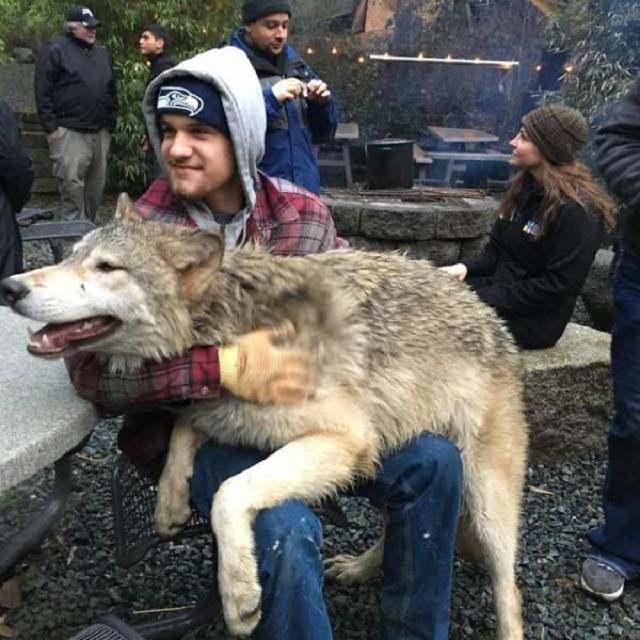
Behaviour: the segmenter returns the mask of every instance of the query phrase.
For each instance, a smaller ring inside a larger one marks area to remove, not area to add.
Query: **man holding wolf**
[[[161,74],[148,88],[143,102],[150,140],[168,176],[157,179],[135,205],[144,218],[222,232],[227,250],[252,241],[263,245],[278,255],[303,255],[341,247],[328,209],[317,196],[284,180],[270,177],[256,170],[264,150],[266,118],[260,84],[244,52],[228,47],[204,53]],[[382,603],[383,636],[387,639],[444,640],[448,637],[453,555],[462,491],[462,465],[458,449],[444,437],[424,434],[382,461],[375,481],[356,487],[356,493],[367,497],[387,514]],[[76,354],[69,362],[70,376],[79,394],[94,403],[103,414],[128,414],[121,442],[126,453],[139,449],[149,462],[152,453],[162,452],[167,442],[167,429],[158,429],[158,412],[149,413],[149,407],[196,400],[227,393],[257,402],[286,404],[301,401],[311,389],[313,376],[303,354],[275,343],[282,331],[258,329],[230,345],[198,346],[171,360],[148,361],[134,374],[113,374],[91,353]],[[253,637],[274,640],[330,640],[332,632],[322,593],[321,525],[316,515],[301,501],[289,501],[258,514],[254,524],[261,593],[261,618]],[[267,453],[251,449],[223,447],[211,441],[198,450],[191,485],[192,503],[208,517],[213,496],[222,482],[264,459]],[[342,574],[343,582],[354,577]]]

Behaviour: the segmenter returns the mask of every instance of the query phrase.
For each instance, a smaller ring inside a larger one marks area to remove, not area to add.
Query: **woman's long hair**
[[[615,203],[597,184],[588,168],[583,164],[576,161],[562,165],[553,165],[543,158],[540,170],[534,180],[543,188],[543,197],[541,209],[537,221],[540,228],[540,236],[544,235],[546,227],[552,220],[560,205],[569,201],[574,201],[587,211],[597,210],[603,219],[605,229],[610,230],[615,226],[617,209]],[[508,219],[517,208],[517,200],[527,178],[527,171],[521,171],[511,182],[500,205],[499,212],[501,217]]]

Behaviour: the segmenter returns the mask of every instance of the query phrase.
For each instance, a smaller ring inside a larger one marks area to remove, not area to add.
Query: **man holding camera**
[[[319,172],[313,145],[332,142],[337,125],[337,112],[329,89],[308,64],[287,41],[291,10],[290,0],[244,0],[242,7],[243,26],[232,34],[230,44],[244,51],[249,58],[261,82],[267,115],[266,151],[259,168],[270,176],[283,178],[295,183],[314,193],[319,193],[320,185]]]

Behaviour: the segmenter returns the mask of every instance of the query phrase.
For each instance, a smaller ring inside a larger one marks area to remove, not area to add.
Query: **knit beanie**
[[[244,0],[242,6],[242,20],[245,24],[258,19],[264,16],[283,12],[291,16],[291,4],[290,0]]]
[[[589,140],[589,130],[585,118],[577,111],[569,107],[559,104],[550,104],[538,108],[525,115],[522,120],[523,129],[531,141],[536,145],[547,160],[556,165],[568,164],[574,160],[577,153]]]
[[[156,111],[158,117],[166,113],[183,115],[197,119],[226,135],[230,135],[226,116],[220,94],[212,83],[190,76],[174,76],[161,85],[158,92]]]

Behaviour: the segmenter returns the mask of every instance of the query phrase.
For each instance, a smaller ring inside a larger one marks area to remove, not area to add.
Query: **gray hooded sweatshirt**
[[[149,84],[143,99],[143,109],[150,141],[160,164],[164,166],[160,149],[161,139],[156,112],[157,91],[169,79],[181,76],[192,76],[211,83],[220,92],[234,149],[236,161],[246,201],[246,208],[236,214],[232,221],[224,225],[224,237],[227,248],[232,248],[243,242],[246,231],[246,222],[256,202],[255,185],[258,176],[257,165],[263,155],[266,130],[266,115],[261,87],[253,66],[244,52],[235,47],[228,46],[207,51],[183,62],[161,74]],[[200,228],[210,230],[221,230],[222,226],[215,221],[214,216],[204,201],[185,201],[184,205]]]

